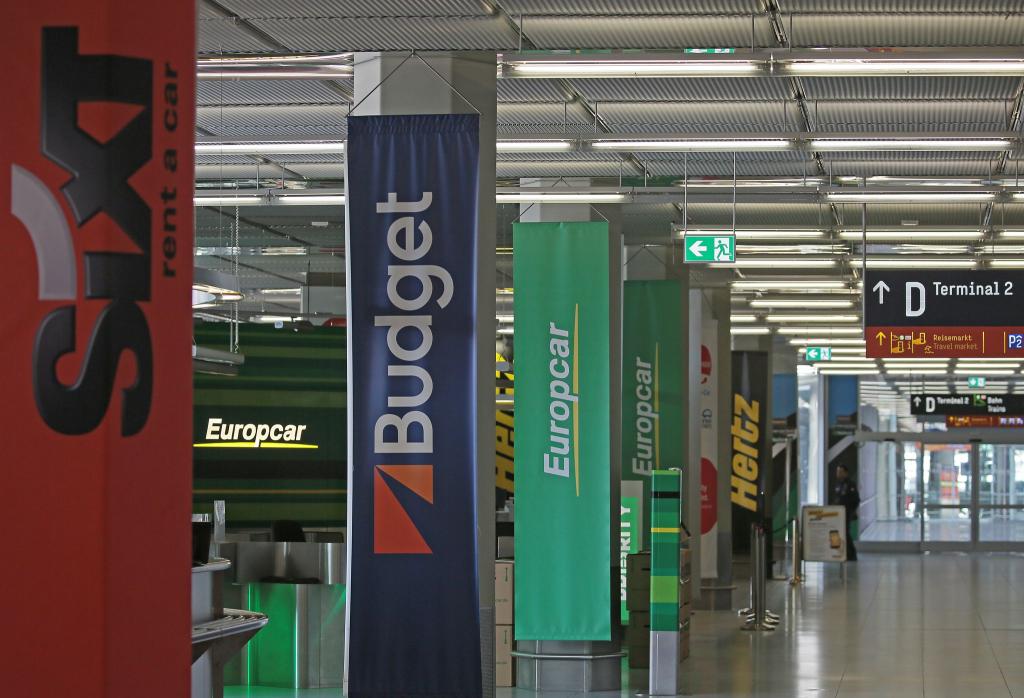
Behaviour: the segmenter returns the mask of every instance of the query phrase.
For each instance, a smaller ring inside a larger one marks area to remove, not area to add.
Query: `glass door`
[[[979,453],[980,476],[978,481],[979,497],[979,540],[983,542],[1024,542],[1024,445],[979,444],[977,448]]]
[[[921,540],[924,547],[936,547],[929,544],[970,544],[977,539],[976,503],[974,499],[974,491],[976,451],[972,444],[946,444],[924,443],[921,452],[922,513],[921,524]]]

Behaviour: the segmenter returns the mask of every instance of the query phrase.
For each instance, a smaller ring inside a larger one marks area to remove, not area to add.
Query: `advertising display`
[[[623,292],[622,450],[622,477],[624,481],[636,480],[644,483],[644,501],[649,501],[651,472],[656,469],[684,467],[683,377],[682,372],[682,290],[678,280],[656,280],[652,281],[625,281]],[[647,549],[650,543],[649,532],[644,528],[643,549]]]
[[[190,561],[191,309],[195,43],[194,4],[98,0],[89,3],[55,0],[43,3],[8,4],[0,34],[17,63],[5,76],[4,87],[11,99],[0,140],[0,219],[7,270],[0,283],[7,306],[0,323],[0,361],[6,367],[1,415],[7,437],[0,467],[7,490],[3,516],[18,529],[5,540],[10,568],[5,576],[0,610],[8,638],[0,657],[5,696],[135,698],[141,690],[155,698],[188,696],[190,681],[189,607]]]
[[[643,484],[638,481],[628,481],[622,483],[620,510],[620,617],[622,624],[628,623],[629,613],[627,606],[627,563],[628,555],[641,551],[640,542],[642,538],[641,530],[647,527],[643,525]]]
[[[516,422],[516,640],[611,640],[611,588],[610,584],[611,554],[610,350],[608,224],[604,222],[567,222],[563,223],[517,223],[514,227],[516,374],[515,406]]]
[[[716,320],[703,318],[701,340],[700,411],[700,443],[701,465],[700,496],[701,508],[700,525],[701,529],[700,566],[702,578],[714,578],[718,576],[717,544],[718,524],[718,470],[717,466],[718,430],[718,377],[720,370],[715,364],[711,348],[717,345],[718,325]]]
[[[844,506],[805,506],[802,511],[803,555],[804,561],[833,562],[844,562],[847,557],[847,540],[846,511]]]
[[[751,523],[770,517],[769,503],[764,493],[768,491],[771,459],[769,416],[767,412],[768,390],[768,353],[756,351],[732,351],[732,376],[733,380],[732,413],[729,420],[732,440],[732,456],[730,484],[733,513],[734,549],[743,550],[749,548],[749,532]]]
[[[1024,293],[1024,271],[1011,269],[999,270],[926,270],[908,269],[880,271],[867,269],[864,282],[864,309],[866,356],[873,358],[900,357],[1013,357],[1024,358],[1024,327],[1019,310]]]
[[[482,691],[476,550],[476,367],[475,312],[479,117],[475,115],[356,116],[348,118],[347,199],[349,454],[349,590],[346,669],[347,695],[356,698],[408,695],[477,698]]]

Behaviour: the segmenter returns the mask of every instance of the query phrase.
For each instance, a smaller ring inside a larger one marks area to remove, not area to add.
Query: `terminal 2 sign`
[[[905,269],[880,272],[867,270],[864,280],[864,311],[866,355],[872,358],[905,357],[910,358],[933,357],[951,358],[966,357],[1024,357],[1024,270],[942,271]]]

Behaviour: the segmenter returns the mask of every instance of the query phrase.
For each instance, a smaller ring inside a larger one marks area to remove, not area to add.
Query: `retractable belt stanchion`
[[[745,621],[742,629],[753,631],[767,631],[774,630],[780,619],[778,615],[773,613],[767,609],[767,557],[766,550],[767,538],[764,524],[760,522],[751,523],[751,559],[750,608],[741,610],[740,614]]]

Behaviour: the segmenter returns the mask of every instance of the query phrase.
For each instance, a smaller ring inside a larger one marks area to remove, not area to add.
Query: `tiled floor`
[[[837,567],[809,564],[806,583],[794,588],[779,582],[769,584],[770,607],[783,616],[782,625],[773,633],[753,634],[740,631],[738,618],[731,612],[699,612],[694,619],[691,657],[683,666],[685,678],[683,695],[722,698],[729,696],[792,697],[961,698],[1024,697],[1024,555],[868,555],[850,566],[844,583]],[[245,691],[237,688],[228,690],[228,698],[339,698],[339,691]],[[636,673],[628,678],[632,687],[606,697],[633,696],[643,687],[645,676]],[[497,698],[527,698],[536,694],[516,689],[499,689]]]

